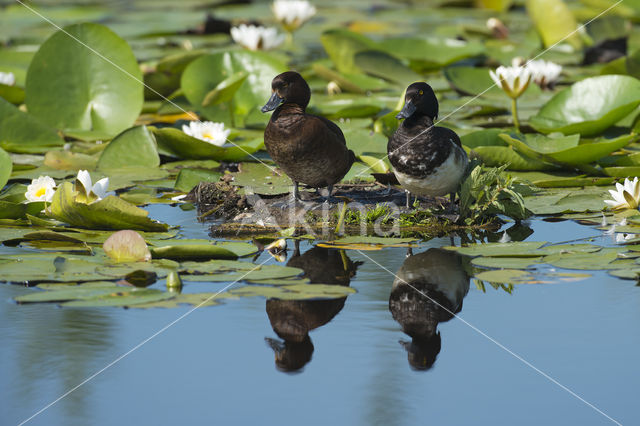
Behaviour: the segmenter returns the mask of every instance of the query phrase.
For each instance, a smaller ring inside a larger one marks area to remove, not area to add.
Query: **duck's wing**
[[[309,120],[315,122],[319,124],[320,123],[330,130],[346,147],[346,141],[343,133],[339,126],[330,120],[326,118],[321,116],[310,115],[308,116],[318,120],[319,121],[313,120]]]

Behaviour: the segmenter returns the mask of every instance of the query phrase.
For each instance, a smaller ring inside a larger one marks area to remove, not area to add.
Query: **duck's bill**
[[[396,116],[397,119],[407,118],[411,116],[416,111],[416,107],[411,101],[407,101],[409,102],[406,102],[403,108]]]
[[[279,97],[276,92],[273,92],[270,98],[267,102],[261,109],[263,113],[274,110],[276,108],[284,101],[284,98]]]

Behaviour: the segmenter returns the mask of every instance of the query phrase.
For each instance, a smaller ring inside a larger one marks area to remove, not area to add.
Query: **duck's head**
[[[290,103],[298,105],[304,109],[308,104],[310,99],[311,93],[310,89],[307,83],[299,73],[292,71],[288,71],[276,76],[272,81],[272,95],[265,105],[261,109],[262,112],[266,112],[271,111],[278,107],[281,103]]]
[[[417,82],[412,84],[406,89],[405,98],[405,103],[403,108],[396,116],[397,119],[407,118],[414,115],[420,115],[429,117],[433,121],[438,117],[438,102],[434,92],[430,85],[424,82]]]

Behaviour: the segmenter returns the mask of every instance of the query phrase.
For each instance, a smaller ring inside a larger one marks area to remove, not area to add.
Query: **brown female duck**
[[[276,76],[272,82],[272,95],[261,111],[265,112],[275,110],[265,130],[264,136],[265,146],[272,159],[294,182],[294,199],[299,199],[298,184],[302,183],[315,188],[328,187],[330,196],[334,184],[340,181],[350,169],[355,159],[354,153],[346,147],[346,143],[343,133],[337,125],[326,118],[305,113],[311,94],[310,87],[298,72],[289,71]]]

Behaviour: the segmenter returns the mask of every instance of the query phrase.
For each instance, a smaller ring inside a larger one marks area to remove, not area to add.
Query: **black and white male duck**
[[[265,130],[264,137],[265,146],[272,159],[294,182],[294,200],[299,199],[298,184],[302,183],[314,188],[328,187],[330,197],[334,185],[346,175],[355,159],[354,153],[347,148],[343,133],[336,124],[323,117],[307,114],[305,110],[310,100],[311,92],[307,83],[301,75],[293,71],[289,71],[276,76],[272,82],[272,95],[260,111],[265,112],[275,110]]]
[[[468,165],[468,158],[456,133],[450,129],[434,126],[434,120],[437,119],[439,106],[438,101],[431,87],[426,82],[417,82],[410,85],[406,90],[404,107],[396,117],[404,120],[388,142],[388,157],[398,180],[407,193],[407,207],[409,207],[410,193],[434,197],[450,194],[452,209],[457,189]]]

